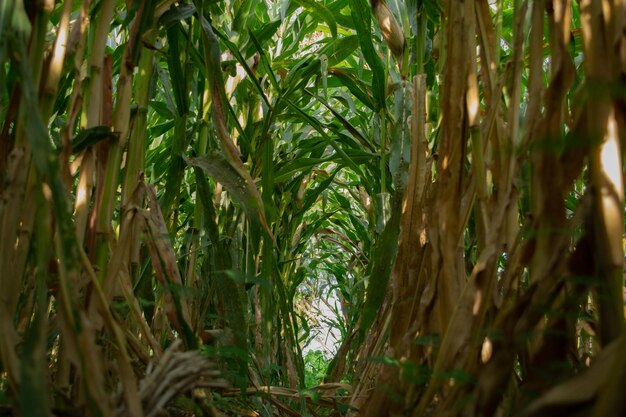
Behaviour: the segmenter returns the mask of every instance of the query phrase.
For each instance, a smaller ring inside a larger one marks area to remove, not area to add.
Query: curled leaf
[[[185,158],[185,161],[191,166],[199,168],[211,176],[217,181],[222,184],[231,195],[244,209],[251,220],[261,226],[274,241],[274,238],[265,218],[262,200],[254,182],[242,163],[239,169],[219,151],[213,150],[206,155],[194,158]]]

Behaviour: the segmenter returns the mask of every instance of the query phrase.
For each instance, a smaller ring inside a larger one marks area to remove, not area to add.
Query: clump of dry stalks
[[[162,356],[148,365],[145,376],[139,383],[139,392],[145,416],[150,417],[158,416],[170,402],[179,396],[191,392],[197,388],[210,389],[223,389],[229,386],[228,382],[220,376],[221,374],[216,365],[205,357],[198,351],[181,351],[182,343],[178,339],[166,350]],[[126,406],[120,389],[117,402],[117,415],[122,416],[128,416]]]

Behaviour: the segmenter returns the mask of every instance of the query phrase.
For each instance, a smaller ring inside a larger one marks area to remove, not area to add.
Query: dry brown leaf
[[[178,267],[176,258],[165,222],[157,200],[155,191],[152,187],[145,185],[149,210],[142,211],[146,226],[145,231],[149,237],[148,242],[148,248],[150,252],[153,267],[159,280],[166,290],[165,297],[165,310],[169,320],[180,334],[184,334],[183,329],[178,316],[172,293],[173,289],[168,286],[174,284],[182,289],[182,280]],[[189,325],[190,322],[189,306],[182,296],[180,299],[180,303],[182,319]]]

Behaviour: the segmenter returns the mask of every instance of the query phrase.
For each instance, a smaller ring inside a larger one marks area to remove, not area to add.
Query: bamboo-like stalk
[[[0,314],[0,321],[7,338],[0,346],[0,354],[9,372],[10,382],[15,388],[19,383],[18,359],[14,350],[21,340],[12,322],[18,303],[24,269],[24,260],[29,249],[36,208],[36,170],[31,164],[30,143],[28,139],[27,112],[37,110],[28,108],[27,103],[21,102],[17,116],[15,130],[15,150],[8,156],[13,160],[7,165],[9,185],[5,190],[12,199],[0,206],[0,230],[5,238],[0,243],[0,284],[5,290],[0,300],[2,307]],[[45,36],[47,22],[53,4],[49,1],[38,5],[35,11],[31,43],[28,55],[33,83],[40,78],[44,60]],[[18,42],[26,42],[23,38]],[[27,59],[24,55],[20,59]]]
[[[155,51],[152,49],[145,49],[142,52],[137,71],[138,72],[134,95],[134,101],[137,106],[136,115],[133,122],[133,128],[129,142],[122,196],[122,206],[126,205],[137,184],[140,174],[145,171],[145,155],[147,144],[147,129],[148,103],[150,99],[150,83],[152,79],[154,64],[154,59]],[[144,35],[144,42],[149,45],[153,44],[156,38],[156,32],[152,31],[150,34]]]
[[[102,83],[102,69],[104,58],[104,54],[110,31],[111,21],[113,16],[115,0],[104,0],[101,3],[96,27],[93,36],[91,45],[89,45],[89,63],[88,84],[85,90],[85,94],[89,96],[90,100],[85,102],[86,110],[86,127],[88,128],[96,126],[100,124],[100,120],[102,101],[101,97],[102,93],[101,87]]]
[[[117,87],[117,97],[113,111],[113,130],[119,139],[111,144],[105,174],[100,204],[98,208],[98,222],[96,226],[97,233],[110,236],[112,224],[113,212],[115,204],[119,173],[121,168],[122,156],[127,144],[129,137],[133,73],[135,65],[134,58],[135,48],[141,48],[141,36],[140,29],[150,30],[150,27],[142,27],[142,18],[151,12],[147,4],[142,4],[133,20],[131,30],[124,50]]]
[[[58,86],[62,73],[69,40],[70,15],[72,10],[73,0],[64,1],[55,41],[53,46],[51,59],[45,78],[45,83],[43,87],[42,103],[41,106],[43,119],[46,120],[50,117],[52,111],[52,107],[56,98],[58,90]]]
[[[102,106],[103,102],[102,97],[102,72],[104,60],[104,54],[114,9],[114,0],[104,0],[101,4],[100,12],[91,45],[89,45],[89,71],[84,94],[90,99],[83,101],[85,120],[85,128],[91,128],[101,124]],[[94,182],[95,166],[95,156],[92,149],[88,148],[83,154],[80,170],[80,174],[74,207],[75,213],[75,228],[79,242],[83,243],[86,230]]]

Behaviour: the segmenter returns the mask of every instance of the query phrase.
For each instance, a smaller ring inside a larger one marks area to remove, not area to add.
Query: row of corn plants
[[[511,415],[521,411],[526,417],[573,409],[592,415],[622,415],[625,406],[618,389],[624,377],[623,274],[623,100],[619,94],[625,66],[623,2],[554,0],[396,1],[333,0],[318,1],[23,0],[0,3],[0,230],[0,372],[0,407],[27,415],[156,415],[164,408],[202,415]],[[322,384],[308,387],[303,349],[328,326],[340,334]],[[317,314],[322,303],[331,316]]]

